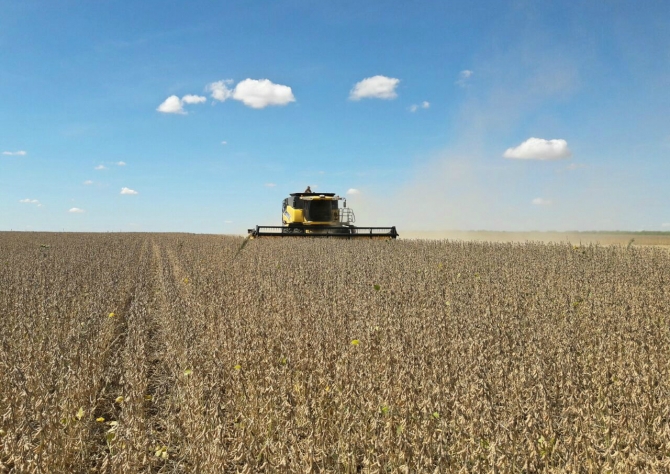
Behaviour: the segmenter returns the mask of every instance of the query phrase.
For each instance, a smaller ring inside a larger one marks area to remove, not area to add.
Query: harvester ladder
[[[339,209],[339,211],[340,223],[345,224],[353,224],[355,221],[355,217],[353,209],[345,207]]]

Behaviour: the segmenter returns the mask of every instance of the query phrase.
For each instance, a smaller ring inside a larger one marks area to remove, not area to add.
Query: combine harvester
[[[248,229],[249,237],[324,237],[347,238],[371,238],[394,239],[399,236],[395,227],[358,227],[353,225],[355,218],[354,211],[346,206],[346,199],[331,193],[312,193],[309,187],[302,193],[293,193],[282,202],[282,226],[257,226],[253,229]],[[343,207],[338,207],[339,201],[343,201]]]

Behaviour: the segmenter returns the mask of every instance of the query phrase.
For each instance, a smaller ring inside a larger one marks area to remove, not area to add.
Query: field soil
[[[313,239],[263,239],[187,234],[0,233],[0,473],[263,472],[668,472],[670,468],[670,253],[657,247],[415,240],[382,241]]]

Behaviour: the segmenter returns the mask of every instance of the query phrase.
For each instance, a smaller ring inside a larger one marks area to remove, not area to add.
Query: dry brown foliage
[[[498,472],[641,472],[670,471],[670,254],[665,250],[652,248],[424,241],[255,240],[236,256],[242,238],[175,234],[32,234],[0,233],[0,472],[107,472]]]

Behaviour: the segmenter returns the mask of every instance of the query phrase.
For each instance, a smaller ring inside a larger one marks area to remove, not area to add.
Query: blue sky
[[[664,1],[625,2],[447,1],[424,2],[200,1],[0,1],[0,230],[243,232],[256,224],[279,224],[281,199],[308,186],[347,195],[361,225],[395,225],[401,230],[670,230],[670,27],[670,9]]]

